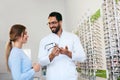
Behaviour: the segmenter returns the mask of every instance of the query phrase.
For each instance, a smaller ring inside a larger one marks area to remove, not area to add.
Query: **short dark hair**
[[[62,15],[58,12],[52,12],[50,13],[48,18],[51,17],[57,17],[55,18],[59,21],[62,21]]]

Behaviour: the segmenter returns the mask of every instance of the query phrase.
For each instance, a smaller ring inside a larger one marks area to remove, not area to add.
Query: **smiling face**
[[[25,31],[21,33],[21,37],[20,35],[17,40],[15,40],[23,44],[27,43],[28,39],[28,35],[26,29],[25,30]]]
[[[24,43],[26,43],[28,39],[28,35],[26,29],[25,32],[23,32],[21,36],[23,44]]]
[[[57,34],[58,32],[61,28],[61,21],[57,21],[56,17],[49,17],[48,19],[48,23],[49,27],[53,33]]]

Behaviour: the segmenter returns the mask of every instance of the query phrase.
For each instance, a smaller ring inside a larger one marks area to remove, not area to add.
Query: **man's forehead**
[[[54,20],[56,21],[57,20],[56,17],[49,17],[48,19],[49,21]]]

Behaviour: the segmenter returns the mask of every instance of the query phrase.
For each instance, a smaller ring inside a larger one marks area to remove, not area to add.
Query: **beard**
[[[52,34],[53,33],[57,34],[60,29],[60,25],[56,26],[58,27],[52,27],[55,28],[53,31],[51,27]]]

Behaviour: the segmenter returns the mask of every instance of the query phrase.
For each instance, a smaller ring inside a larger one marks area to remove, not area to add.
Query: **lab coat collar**
[[[62,32],[60,36],[60,37],[64,35],[65,31],[63,29]],[[51,34],[57,36],[59,36],[57,34],[53,33]]]

